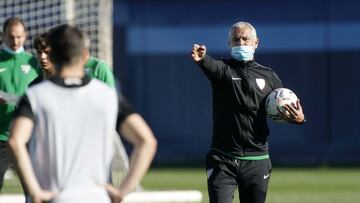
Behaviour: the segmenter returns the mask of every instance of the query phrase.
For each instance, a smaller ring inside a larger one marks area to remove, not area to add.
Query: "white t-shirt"
[[[113,133],[115,128],[118,110],[118,104],[116,92],[105,84],[97,80],[93,79],[85,85],[73,87],[65,87],[54,83],[50,81],[45,81],[30,88],[26,93],[34,116],[34,130],[29,145],[29,151],[36,176],[42,189],[60,193],[53,202],[69,203],[71,202],[102,203],[111,202],[106,190],[100,186],[106,184],[109,179],[110,165],[113,154]]]

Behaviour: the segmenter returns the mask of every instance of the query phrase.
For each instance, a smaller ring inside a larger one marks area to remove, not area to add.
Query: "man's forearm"
[[[24,185],[24,186],[29,193],[31,195],[36,193],[41,190],[40,186],[35,176],[30,159],[26,146],[19,143],[17,143],[9,142],[10,148],[15,161],[15,165],[21,179]]]
[[[127,117],[121,126],[121,131],[126,140],[130,142],[134,147],[133,151],[131,155],[130,160],[129,172],[122,183],[120,189],[123,194],[127,194],[133,190],[143,177],[148,169],[152,161],[156,151],[157,146],[157,142],[150,128],[139,114],[133,113]]]
[[[146,173],[153,159],[156,149],[156,144],[154,143],[145,143],[140,146],[135,148],[134,149],[131,155],[130,160],[129,172],[122,184],[121,183],[120,189],[126,194],[132,191],[139,183],[143,177]]]
[[[197,62],[197,63],[208,78],[218,78],[222,77],[225,66],[224,62],[220,60],[216,60],[214,59],[209,55],[205,55],[201,60]]]
[[[18,172],[23,183],[28,192],[32,195],[40,191],[41,189],[37,180],[35,176],[31,161],[26,145],[30,138],[33,126],[33,121],[26,117],[20,117],[15,119],[11,127],[10,132],[10,138],[8,142],[13,159]]]

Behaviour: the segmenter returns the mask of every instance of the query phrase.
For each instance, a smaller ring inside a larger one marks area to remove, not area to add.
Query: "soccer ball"
[[[296,106],[296,104],[298,100],[298,98],[294,92],[286,88],[279,88],[274,90],[267,96],[266,101],[266,112],[269,117],[276,121],[281,121],[281,119],[279,116],[279,109],[284,112],[286,113],[290,113],[283,107],[287,104],[291,105],[292,106]]]

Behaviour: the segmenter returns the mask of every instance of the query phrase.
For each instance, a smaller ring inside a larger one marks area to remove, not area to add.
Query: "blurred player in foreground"
[[[150,128],[139,114],[134,113],[128,106],[124,100],[118,98],[114,89],[97,80],[90,79],[85,73],[83,65],[87,59],[85,47],[85,36],[78,28],[67,25],[61,25],[51,30],[48,35],[49,43],[51,48],[50,57],[56,69],[55,75],[51,78],[31,87],[21,101],[11,128],[9,144],[12,153],[20,176],[34,203],[50,201],[55,202],[84,202],[88,203],[109,202],[121,202],[124,196],[133,190],[145,174],[154,156],[157,143]],[[118,189],[108,184],[110,165],[113,155],[113,131],[115,127],[120,130],[122,135],[134,146],[130,159],[130,165],[129,172]],[[28,143],[29,152],[26,147]]]
[[[264,203],[272,168],[269,157],[267,137],[269,133],[266,116],[265,105],[266,96],[275,89],[283,86],[279,78],[271,69],[254,62],[254,54],[259,42],[255,28],[247,22],[239,22],[230,27],[229,38],[229,45],[231,49],[231,59],[215,60],[207,54],[205,45],[194,44],[192,50],[192,57],[211,82],[213,101],[213,134],[211,148],[207,156],[206,162],[209,199],[211,203],[232,203],[234,192],[238,186],[240,203]],[[283,119],[293,123],[302,124],[305,120],[301,105],[298,101],[295,107],[288,105],[284,107],[290,113],[281,115]]]

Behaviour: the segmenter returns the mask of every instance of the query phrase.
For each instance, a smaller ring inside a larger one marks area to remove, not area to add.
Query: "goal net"
[[[49,31],[52,28],[58,25],[66,23],[78,26],[83,31],[88,35],[91,41],[90,52],[92,56],[95,56],[107,62],[112,68],[112,43],[113,23],[112,18],[113,0],[28,0],[0,0],[0,17],[1,33],[3,24],[8,17],[18,17],[23,20],[27,28],[28,36],[24,47],[29,51],[35,53],[33,49],[33,39],[37,36]],[[112,170],[116,172],[116,176],[112,177],[114,183],[118,184],[128,171],[128,158],[120,140],[115,140],[115,149],[116,149],[114,161],[112,165]]]
[[[120,186],[122,181],[125,177],[129,170],[129,159],[123,144],[120,138],[120,135],[116,132],[115,131],[113,135],[114,155],[111,165],[110,178],[111,183],[116,186]],[[139,188],[136,189],[140,189],[140,186]]]
[[[25,48],[29,51],[34,53],[33,46],[33,40],[36,36],[40,35],[58,25],[66,23],[76,25],[90,37],[91,41],[90,54],[106,61],[111,67],[113,66],[112,55],[113,24],[112,20],[113,0],[0,0],[0,18],[1,28],[4,21],[8,18],[14,16],[21,18],[24,22],[27,28],[28,34],[28,38],[25,44]],[[201,192],[197,191],[142,191],[139,185],[137,191],[127,196],[124,200],[125,203],[142,202],[140,203],[151,202],[200,202],[202,198]],[[126,174],[128,170],[128,157],[124,149],[121,141],[115,133],[114,143],[115,147],[115,156],[111,166],[112,178],[111,182],[115,185],[121,184],[121,180]],[[20,194],[15,195],[0,195],[0,202],[24,202],[24,196]]]
[[[81,28],[84,32],[88,34],[91,40],[91,46],[90,51],[92,55],[104,60],[112,67],[112,14],[113,3],[112,0],[29,0],[0,0],[0,20],[1,26],[6,19],[13,16],[20,17],[24,22],[28,30],[28,39],[25,44],[28,51],[32,51],[32,44],[34,37],[48,31],[55,26],[66,23],[75,25]]]

